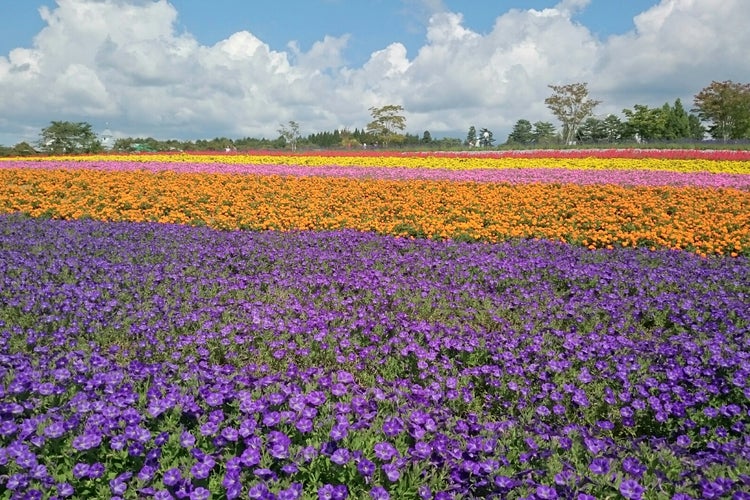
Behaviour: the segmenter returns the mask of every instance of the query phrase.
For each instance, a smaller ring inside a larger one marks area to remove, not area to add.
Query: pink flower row
[[[362,179],[407,180],[413,179],[507,183],[515,184],[539,183],[608,184],[642,186],[693,186],[698,187],[750,189],[750,175],[740,174],[697,172],[684,173],[654,170],[579,170],[555,168],[449,170],[389,167],[325,166],[315,166],[212,163],[192,162],[180,163],[174,162],[78,161],[74,164],[58,161],[19,161],[0,162],[0,168],[57,169],[92,169],[118,171],[135,171],[142,170],[152,172],[244,174],[253,175],[308,176],[340,177]]]

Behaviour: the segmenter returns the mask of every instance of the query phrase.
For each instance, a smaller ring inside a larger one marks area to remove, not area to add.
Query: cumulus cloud
[[[398,40],[373,52],[365,63],[355,68],[345,65],[349,36],[324,36],[305,52],[292,40],[284,51],[275,50],[249,31],[230,33],[215,45],[202,45],[190,33],[176,31],[179,12],[167,0],[57,0],[57,7],[39,10],[45,26],[36,36],[31,47],[20,47],[0,56],[0,144],[5,136],[34,141],[39,130],[53,119],[107,122],[116,135],[166,138],[255,137],[275,137],[278,124],[294,119],[308,132],[362,126],[369,121],[369,107],[400,103],[406,108],[408,131],[462,137],[471,125],[491,128],[501,142],[518,119],[555,121],[543,101],[550,93],[549,84],[588,81],[591,95],[603,102],[597,112],[619,112],[636,104],[658,106],[679,97],[689,106],[693,95],[713,80],[750,81],[750,66],[743,64],[750,41],[745,0],[666,0],[635,17],[633,31],[602,40],[574,19],[589,4],[589,0],[563,0],[549,9],[513,9],[498,16],[489,32],[479,34],[466,25],[460,12],[449,12],[440,0],[418,1],[429,13],[423,46],[411,52]]]

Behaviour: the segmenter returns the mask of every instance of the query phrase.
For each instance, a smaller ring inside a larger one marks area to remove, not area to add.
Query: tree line
[[[693,108],[688,111],[679,99],[655,108],[640,104],[623,110],[624,119],[612,114],[597,117],[593,112],[601,102],[590,97],[587,83],[575,83],[549,86],[553,93],[543,101],[560,123],[559,131],[551,122],[539,121],[532,123],[523,117],[516,122],[504,145],[510,147],[542,147],[579,144],[596,144],[703,141],[707,133],[714,141],[750,140],[750,84],[714,81],[694,95]],[[118,138],[110,145],[104,143],[88,122],[53,121],[41,131],[36,147],[24,142],[9,148],[0,146],[0,155],[96,153],[109,149],[115,152],[214,151],[239,151],[263,149],[314,149],[403,147],[409,148],[453,149],[470,147],[485,148],[496,147],[492,130],[470,126],[466,138],[447,138],[434,139],[427,129],[421,135],[405,132],[406,119],[402,105],[389,105],[369,108],[372,120],[362,128],[316,132],[303,136],[296,121],[281,124],[276,138],[251,138],[231,139],[224,137],[191,141],[159,140],[152,138]]]

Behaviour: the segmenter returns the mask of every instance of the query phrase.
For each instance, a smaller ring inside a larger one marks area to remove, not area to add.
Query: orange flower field
[[[64,219],[89,218],[112,221],[152,221],[212,226],[220,229],[281,230],[313,230],[348,228],[392,235],[493,242],[517,238],[542,238],[598,248],[618,246],[683,249],[705,255],[713,254],[750,255],[750,193],[746,182],[750,173],[748,160],[589,157],[583,158],[485,158],[480,156],[312,155],[180,155],[159,155],[46,158],[0,162],[0,212]],[[619,184],[602,176],[602,183],[485,181],[462,180],[461,171],[491,169],[512,172],[561,169],[576,171],[666,171],[692,175],[731,175],[736,187],[689,185],[647,185]],[[310,169],[332,165],[357,169],[387,168],[460,171],[449,178],[380,178],[375,175],[307,175]],[[267,172],[264,165],[296,165],[300,175]],[[240,174],[228,169],[239,164],[248,165]]]

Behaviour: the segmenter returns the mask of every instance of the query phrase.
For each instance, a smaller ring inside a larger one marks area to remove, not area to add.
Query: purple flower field
[[[456,498],[748,498],[750,483],[750,261],[746,258],[702,258],[686,252],[627,249],[595,252],[558,243],[526,240],[493,245],[404,239],[352,231],[310,232],[225,232],[179,225],[40,220],[16,216],[0,216],[0,498],[323,498],[451,499]]]
[[[180,173],[213,173],[259,175],[343,177],[361,179],[406,180],[414,179],[503,183],[516,184],[541,183],[575,184],[584,185],[609,184],[631,186],[691,186],[696,187],[750,189],[750,174],[713,173],[705,171],[689,172],[679,172],[660,170],[619,170],[613,169],[591,170],[579,170],[567,168],[524,168],[502,169],[497,168],[458,170],[427,168],[342,166],[332,165],[319,166],[297,165],[266,165],[206,162],[108,161],[76,161],[73,165],[69,162],[49,160],[41,161],[16,160],[0,162],[0,168],[51,169],[68,169],[72,168],[119,171],[137,171],[142,170],[151,172],[172,171]]]

